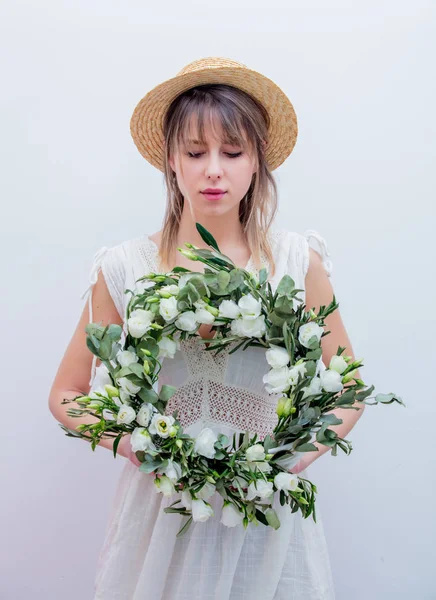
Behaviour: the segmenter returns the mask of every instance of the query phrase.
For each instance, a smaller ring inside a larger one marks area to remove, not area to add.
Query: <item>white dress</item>
[[[277,499],[274,504],[281,523],[279,530],[259,524],[229,528],[219,523],[223,499],[218,493],[209,499],[215,514],[207,522],[193,523],[182,538],[175,537],[187,517],[164,513],[163,509],[176,499],[155,492],[154,475],[142,474],[132,462],[126,460],[110,510],[104,543],[99,553],[93,600],[333,600],[335,595],[330,563],[320,509],[316,508],[316,524],[311,516],[304,520],[300,511],[292,514],[289,505],[281,506]],[[189,339],[182,342],[174,359],[164,358],[158,385],[169,384],[178,388],[166,407],[170,415],[177,407],[180,420],[186,432],[194,435],[206,426],[231,437],[234,432],[257,431],[261,438],[272,431],[277,421],[275,410],[277,397],[266,393],[262,378],[269,368],[263,348],[251,347],[228,355],[228,348],[217,355],[203,350],[197,340]],[[95,255],[88,290],[91,310],[92,289],[101,268],[113,300],[122,318],[131,295],[123,290],[134,290],[136,279],[151,271],[158,272],[158,247],[145,235],[108,248],[103,246]],[[270,280],[273,292],[286,272],[294,279],[296,287],[302,290],[309,262],[309,241],[314,240],[329,276],[332,268],[325,240],[316,231],[308,229],[304,235],[274,227],[269,232],[276,265],[276,275]],[[251,257],[245,269],[256,271]],[[94,359],[90,385],[96,373]],[[307,469],[301,472],[302,477],[310,478]],[[268,267],[267,258],[263,256],[263,263]],[[305,301],[304,291],[299,295]]]

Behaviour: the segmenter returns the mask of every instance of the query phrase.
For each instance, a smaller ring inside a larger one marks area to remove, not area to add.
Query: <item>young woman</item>
[[[57,419],[73,429],[80,421],[68,418],[60,405],[61,399],[87,393],[99,385],[100,370],[85,345],[85,325],[90,322],[122,323],[129,297],[123,290],[134,289],[136,280],[149,271],[168,271],[178,264],[191,270],[204,270],[202,263],[192,263],[176,250],[188,241],[200,247],[206,247],[194,224],[199,221],[216,239],[221,251],[232,259],[237,266],[253,271],[266,264],[273,290],[286,272],[291,275],[307,306],[317,308],[332,301],[331,266],[325,240],[313,229],[301,234],[277,225],[274,220],[277,208],[277,191],[272,172],[292,152],[297,136],[297,120],[290,100],[271,80],[237,62],[222,58],[206,58],[187,65],[177,76],[157,86],[140,101],[131,120],[131,134],[142,155],[164,173],[168,196],[162,229],[96,252],[90,278],[89,300],[58,371],[50,397],[50,408]],[[316,522],[275,504],[282,525],[277,531],[264,525],[228,528],[219,522],[223,499],[217,494],[207,499],[216,515],[204,523],[193,523],[184,537],[176,538],[183,517],[162,512],[174,499],[156,493],[153,477],[140,472],[127,435],[117,451],[127,459],[112,506],[105,541],[99,558],[94,600],[196,599],[333,600],[334,587],[319,507]],[[276,398],[268,395],[261,377],[268,371],[263,349],[254,346],[231,355],[226,350],[215,356],[192,338],[178,343],[172,358],[163,351],[159,383],[178,387],[166,407],[169,414],[176,410],[184,430],[195,436],[205,426],[232,437],[233,431],[256,431],[261,438],[274,429]],[[351,345],[337,310],[325,320],[331,333],[322,339],[323,361],[327,364],[339,345],[346,347],[346,354],[353,356]],[[329,448],[316,444],[320,451],[307,453],[291,471],[307,477],[306,468]],[[360,416],[361,411],[339,411],[344,424],[333,428],[344,438]],[[198,335],[209,340],[213,333],[208,325],[200,325]],[[111,440],[104,440],[101,445],[111,449]],[[317,241],[317,250],[310,248],[309,241]]]

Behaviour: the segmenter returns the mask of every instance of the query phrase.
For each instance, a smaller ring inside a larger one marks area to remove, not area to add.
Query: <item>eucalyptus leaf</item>
[[[177,388],[173,386],[167,384],[163,384],[159,392],[159,398],[161,401],[166,403],[177,391]]]
[[[148,403],[155,404],[158,400],[158,395],[153,388],[146,388],[142,387],[140,391],[139,391],[137,395],[139,396],[144,403]]]
[[[293,279],[287,274],[285,274],[280,281],[277,287],[276,291],[279,297],[280,296],[290,294],[290,292],[294,289],[295,285],[295,283]]]

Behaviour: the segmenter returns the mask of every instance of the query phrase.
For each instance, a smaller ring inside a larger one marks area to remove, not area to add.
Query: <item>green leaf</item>
[[[256,510],[255,515],[258,520],[259,521],[266,526],[269,524],[264,513],[260,510],[256,508]]]
[[[205,243],[214,248],[219,252],[220,252],[220,250],[216,241],[212,234],[203,226],[198,222],[196,222],[196,226],[197,230]]]
[[[226,290],[228,283],[229,285],[230,279],[230,274],[223,270],[219,272],[217,277],[218,285],[221,290]]]
[[[129,366],[131,372],[141,379],[143,379],[144,375],[143,367],[138,363],[131,363]]]
[[[163,384],[160,391],[159,392],[159,398],[162,402],[166,402],[177,392],[177,388],[173,386],[165,384]]]
[[[145,388],[143,387],[138,393],[138,395],[141,399],[143,402],[148,403],[155,404],[158,400],[158,395],[153,388]]]
[[[387,404],[391,403],[395,401],[405,406],[404,403],[400,397],[395,394],[391,393],[387,394],[380,393],[375,396],[375,401]]]
[[[340,395],[338,399],[335,401],[335,405],[340,406],[344,404],[354,404],[355,400],[356,392],[355,390],[350,389]]]
[[[276,292],[279,296],[290,294],[293,289],[294,289],[295,285],[295,283],[293,279],[287,274],[285,274],[280,281],[277,287]]]
[[[300,452],[313,451],[317,451],[318,449],[314,444],[310,443],[306,443],[295,447],[295,451]]]
[[[189,528],[193,520],[192,515],[185,523],[176,535],[177,538],[179,538],[183,536]]]
[[[168,460],[165,460],[161,458],[151,459],[153,460],[147,459],[147,454],[145,460],[140,466],[139,469],[141,472],[150,473],[156,470],[161,468],[165,468],[168,464]]]
[[[270,448],[272,448],[275,446],[275,442],[270,435],[266,435],[263,441],[265,452],[266,453],[268,453]]]
[[[320,416],[319,420],[324,423],[326,423],[330,425],[337,425],[342,423],[343,421],[342,419],[338,418],[335,414],[331,413],[329,414],[325,414]]]
[[[121,434],[119,435],[118,435],[113,444],[113,450],[114,458],[116,458],[117,453],[117,449],[123,435]]]
[[[268,271],[265,267],[264,267],[260,269],[258,278],[259,282],[260,287],[261,286],[267,281]]]

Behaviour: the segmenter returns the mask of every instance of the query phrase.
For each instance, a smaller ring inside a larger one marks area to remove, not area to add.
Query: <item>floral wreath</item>
[[[178,499],[163,511],[188,517],[177,535],[184,535],[192,521],[205,521],[215,513],[207,500],[217,492],[223,497],[221,524],[231,527],[241,524],[246,528],[250,522],[279,528],[280,524],[277,513],[272,506],[277,493],[282,506],[288,503],[293,513],[300,509],[304,519],[311,515],[316,523],[315,499],[316,487],[310,480],[289,472],[304,452],[319,450],[312,442],[312,434],[336,456],[338,447],[349,455],[353,445],[328,427],[344,422],[334,414],[327,414],[336,408],[359,410],[354,403],[377,404],[404,403],[396,394],[377,394],[372,403],[367,400],[374,388],[354,376],[363,359],[351,361],[340,345],[327,368],[322,361],[321,339],[325,334],[324,319],[338,308],[335,297],[328,306],[321,306],[317,315],[312,309],[306,312],[292,278],[285,273],[273,294],[265,267],[259,271],[259,276],[236,267],[229,257],[221,253],[213,236],[197,222],[197,230],[212,250],[201,249],[189,243],[178,250],[189,259],[203,262],[206,267],[204,273],[177,267],[165,274],[149,273],[137,280],[138,287],[132,295],[126,310],[127,333],[124,344],[120,344],[122,328],[115,324],[104,326],[92,323],[86,326],[88,349],[100,359],[106,370],[106,383],[88,395],[64,400],[62,404],[75,401],[81,408],[66,410],[70,416],[94,415],[98,422],[91,424],[81,424],[74,430],[61,426],[68,436],[86,439],[95,448],[103,437],[114,437],[113,450],[115,458],[121,437],[130,434],[132,450],[141,463],[138,470],[155,474],[156,491],[168,496],[178,493]],[[273,431],[263,439],[249,432],[234,434],[232,440],[205,427],[195,439],[184,432],[175,412],[171,415],[165,413],[167,401],[178,389],[164,384],[158,392],[154,389],[164,356],[172,359],[182,340],[196,335],[200,324],[211,324],[217,331],[217,336],[198,340],[209,344],[203,350],[220,352],[229,344],[235,345],[229,353],[252,346],[263,347],[270,369],[262,378],[269,394],[281,394],[276,410],[278,421]]]

